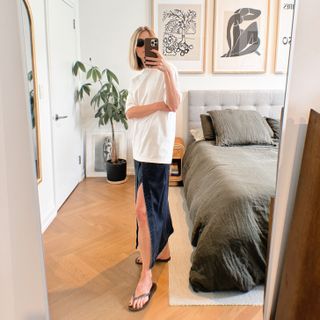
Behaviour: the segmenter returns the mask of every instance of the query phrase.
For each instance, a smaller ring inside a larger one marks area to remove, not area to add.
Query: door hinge
[[[75,20],[74,18],[73,21],[73,28],[76,29]]]
[[[80,155],[78,156],[79,166],[81,163],[81,156]]]

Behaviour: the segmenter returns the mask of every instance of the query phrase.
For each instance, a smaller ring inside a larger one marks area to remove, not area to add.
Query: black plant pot
[[[108,183],[117,184],[124,183],[127,179],[127,164],[126,160],[122,159],[118,159],[118,163],[112,163],[109,159],[106,164],[107,178]]]

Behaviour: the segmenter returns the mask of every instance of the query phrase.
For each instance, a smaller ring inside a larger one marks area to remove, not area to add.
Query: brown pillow
[[[212,120],[210,115],[208,114],[200,114],[201,124],[205,140],[215,140],[215,133]]]

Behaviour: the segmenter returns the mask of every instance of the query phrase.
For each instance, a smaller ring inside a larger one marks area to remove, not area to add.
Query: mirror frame
[[[32,77],[34,93],[33,99],[34,101],[34,116],[36,132],[36,142],[37,156],[36,171],[38,185],[42,180],[42,166],[41,155],[40,132],[39,112],[38,89],[38,80],[37,76],[36,57],[35,49],[34,30],[34,26],[32,13],[30,4],[29,4],[28,0],[22,0],[22,3],[25,7],[29,19],[30,27],[31,54],[32,64]]]

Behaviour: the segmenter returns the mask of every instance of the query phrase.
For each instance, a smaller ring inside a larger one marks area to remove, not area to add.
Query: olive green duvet
[[[184,192],[193,226],[191,242],[194,248],[189,279],[192,288],[197,291],[237,290],[248,291],[265,280],[267,239],[268,235],[268,218],[270,197],[274,195],[275,189],[277,158],[277,146],[242,146],[224,147],[216,146],[210,141],[197,141],[188,146],[183,162],[183,170]]]

